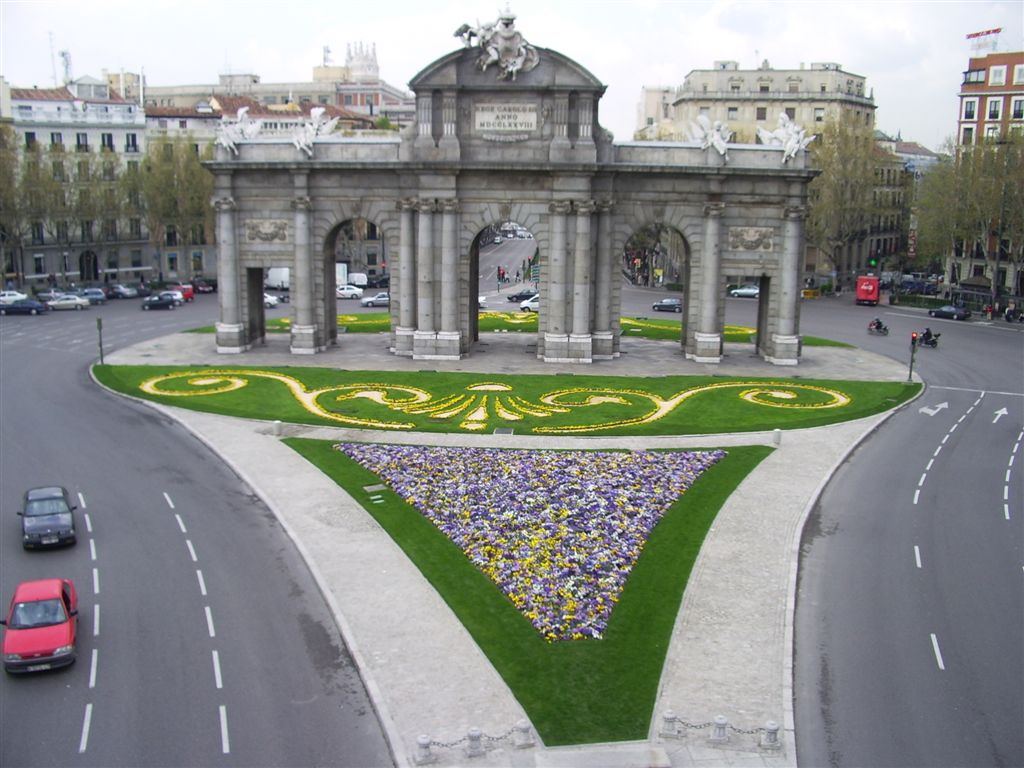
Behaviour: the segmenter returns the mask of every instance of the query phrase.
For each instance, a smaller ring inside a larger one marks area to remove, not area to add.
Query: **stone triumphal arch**
[[[417,105],[415,124],[401,134],[345,136],[320,108],[289,134],[272,134],[244,113],[220,125],[216,160],[208,164],[216,179],[220,319],[216,335],[218,352],[242,353],[264,338],[263,274],[269,267],[290,267],[291,352],[312,355],[338,343],[335,300],[335,245],[342,223],[363,219],[374,226],[388,255],[392,352],[415,359],[456,359],[471,353],[477,334],[477,265],[480,232],[497,222],[516,221],[534,233],[540,259],[538,357],[546,361],[587,363],[619,356],[621,255],[632,234],[653,224],[673,229],[684,239],[687,256],[682,343],[687,358],[714,364],[721,359],[727,274],[759,277],[761,287],[757,334],[759,354],[777,364],[797,364],[799,353],[799,278],[807,186],[814,173],[806,167],[803,132],[780,119],[777,139],[758,145],[729,145],[727,127],[695,124],[693,141],[614,143],[597,118],[605,87],[587,69],[555,51],[529,45],[506,14],[493,24],[458,29],[464,46],[424,68],[410,83]]]

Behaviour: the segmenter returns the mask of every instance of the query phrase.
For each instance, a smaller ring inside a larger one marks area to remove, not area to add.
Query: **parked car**
[[[195,293],[193,286],[190,284],[184,283],[182,284],[169,285],[168,290],[177,291],[182,295],[184,301],[189,302],[194,301]]]
[[[759,286],[755,284],[747,284],[733,288],[729,291],[729,295],[733,297],[758,298],[759,296]]]
[[[652,303],[652,309],[656,311],[665,311],[678,313],[682,313],[682,301],[678,298],[665,298]]]
[[[344,285],[336,287],[336,297],[343,299],[353,299],[362,298],[363,294],[363,289],[359,287],[351,285]]]
[[[80,310],[91,306],[90,300],[86,297],[73,294],[64,294],[46,302],[50,309],[55,310]]]
[[[388,292],[380,292],[373,296],[364,298],[361,301],[362,306],[368,307],[389,306],[390,302],[390,297]]]
[[[39,292],[35,295],[36,300],[46,303],[61,296],[65,295],[64,291],[54,288],[50,288],[46,290]]]
[[[173,310],[182,303],[175,292],[165,291],[148,296],[141,301],[141,309],[147,311],[153,309],[164,309]]]
[[[265,308],[274,308],[278,306],[280,302],[277,296],[270,294],[265,292],[263,296],[264,304]]]
[[[9,304],[0,304],[0,315],[13,314],[24,314],[35,315],[48,312],[50,308],[47,304],[31,299],[18,299]]]
[[[952,305],[945,305],[937,308],[929,310],[928,314],[932,317],[959,320],[965,320],[971,317],[971,311],[965,308]]]
[[[520,303],[520,310],[530,312],[539,312],[539,304],[540,298],[539,294],[535,294],[529,299],[525,300]]]
[[[216,285],[215,281],[211,281],[204,279],[193,279],[192,285],[196,293],[212,293],[216,291]]]
[[[478,294],[478,310],[485,310],[487,307],[486,301],[487,301],[486,297]]]
[[[111,288],[109,294],[111,298],[135,298],[139,296],[138,290],[133,287],[120,284],[114,284]]]
[[[184,303],[184,296],[181,291],[174,289],[166,289],[159,292],[162,293],[169,293],[174,297],[176,302],[178,306],[182,306]]]
[[[88,300],[90,304],[105,304],[107,301],[107,296],[103,289],[94,287],[83,289],[80,295]]]
[[[0,292],[0,304],[9,304],[19,300],[27,299],[28,295],[15,290],[5,290]]]
[[[508,296],[508,301],[514,303],[520,303],[537,295],[537,291],[530,289],[523,289]]]
[[[390,274],[385,274],[383,275],[368,276],[366,286],[368,288],[388,288],[390,283]]]
[[[17,586],[5,618],[1,622],[5,627],[2,649],[5,671],[9,673],[25,673],[53,669],[74,663],[77,653],[77,622],[78,612],[77,595],[73,582],[69,579],[52,578],[23,582]]]
[[[75,544],[77,538],[73,512],[76,507],[71,504],[67,490],[59,486],[48,486],[30,489],[24,494],[23,507],[18,513],[22,519],[22,544],[25,549]]]

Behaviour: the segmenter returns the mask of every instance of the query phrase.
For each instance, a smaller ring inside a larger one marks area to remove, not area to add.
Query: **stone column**
[[[213,200],[217,218],[218,265],[218,295],[220,318],[216,325],[216,338],[217,352],[227,354],[240,353],[250,348],[241,316],[239,299],[240,289],[238,244],[236,230],[236,204],[230,194]]]
[[[397,281],[398,325],[395,332],[395,353],[402,356],[411,356],[413,352],[413,337],[416,325],[416,301],[415,240],[413,226],[413,217],[417,202],[412,199],[403,199],[398,204],[400,215],[399,254]],[[395,299],[396,275],[392,272],[392,298]]]
[[[290,296],[294,309],[295,317],[291,330],[291,353],[296,354],[315,354],[318,350],[317,337],[314,313],[314,281],[311,248],[310,219],[311,202],[308,196],[301,194],[293,200],[295,238],[294,249],[294,266],[290,279]],[[296,178],[296,187],[305,186],[305,177],[301,181]]]
[[[543,360],[550,362],[568,362],[568,336],[566,324],[567,237],[566,228],[566,218],[571,208],[570,201],[560,201],[550,204],[551,238],[547,293],[541,298],[540,315],[544,330],[544,349]]]
[[[597,254],[595,284],[593,343],[593,358],[598,359],[610,359],[616,356],[611,320],[612,292],[612,281],[615,270],[612,263],[611,222],[611,201],[607,200],[597,203],[598,219]]]
[[[571,333],[569,339],[570,357],[577,362],[592,362],[593,353],[591,331],[591,265],[592,261],[591,242],[591,215],[595,207],[592,201],[583,201],[575,204],[576,218],[576,233],[573,268],[573,301]]]
[[[433,216],[436,206],[434,200],[422,199],[417,202],[418,214],[418,226],[416,256],[416,329],[414,335],[414,358],[429,357],[434,356],[436,349],[436,333],[434,303],[434,288],[435,280],[433,234]]]
[[[457,95],[455,91],[444,91],[442,95],[442,134],[439,145],[446,160],[457,160],[459,156],[459,144],[457,136]]]
[[[705,220],[700,293],[700,314],[698,328],[695,334],[695,351],[691,358],[698,362],[719,363],[721,359],[721,330],[718,324],[718,314],[721,288],[720,269],[720,239],[721,219],[725,206],[721,203],[711,203],[704,207]]]
[[[441,232],[441,321],[437,339],[437,353],[439,357],[450,359],[461,359],[461,337],[458,326],[459,312],[458,297],[458,244],[457,240],[459,207],[456,199],[446,199],[438,202],[442,213]]]
[[[799,338],[797,334],[797,318],[800,293],[799,280],[802,250],[804,245],[803,226],[807,210],[803,207],[787,207],[784,212],[783,239],[783,250],[780,265],[778,304],[776,309],[777,325],[776,333],[772,334],[772,347],[767,359],[777,365],[794,365],[798,364]]]

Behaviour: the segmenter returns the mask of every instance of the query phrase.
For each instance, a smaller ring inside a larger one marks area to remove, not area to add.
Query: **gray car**
[[[67,490],[59,486],[46,486],[30,489],[24,494],[23,509],[17,513],[22,517],[23,547],[27,549],[74,544],[77,540],[75,522],[73,513],[76,507],[71,504]]]

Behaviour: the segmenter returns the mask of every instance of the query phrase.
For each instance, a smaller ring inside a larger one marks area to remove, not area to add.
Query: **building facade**
[[[998,139],[1012,132],[1024,135],[1024,51],[990,53],[982,57],[970,58],[960,87],[957,132],[957,143],[962,146],[978,145],[984,139]]]

